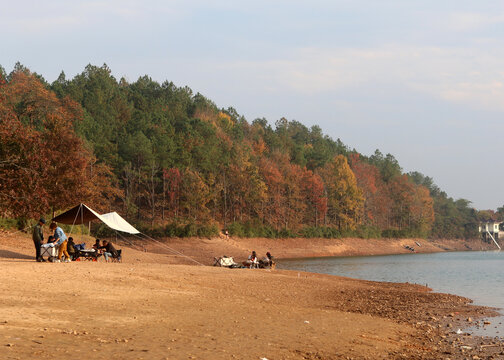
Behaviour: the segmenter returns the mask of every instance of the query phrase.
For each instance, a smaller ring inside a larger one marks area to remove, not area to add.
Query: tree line
[[[417,172],[405,174],[394,156],[378,151],[369,157],[324,134],[318,126],[307,127],[299,122],[280,118],[273,126],[264,118],[249,122],[233,108],[222,109],[201,94],[166,81],[161,84],[144,75],[133,83],[114,78],[106,64],[100,67],[89,65],[71,80],[63,73],[52,83],[18,63],[9,75],[0,66],[0,217],[31,218],[45,212],[62,210],[82,201],[103,211],[120,208],[138,226],[163,235],[175,236],[204,234],[211,235],[225,228],[237,236],[281,236],[336,237],[342,236],[471,238],[477,235],[478,212],[464,199],[454,200],[436,186],[432,179]]]

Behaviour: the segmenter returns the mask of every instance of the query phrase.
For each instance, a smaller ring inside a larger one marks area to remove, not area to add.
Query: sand
[[[504,356],[502,344],[493,340],[453,334],[456,328],[490,314],[491,310],[470,305],[470,300],[452,295],[436,294],[419,285],[381,283],[324,275],[277,270],[228,269],[197,265],[183,257],[169,255],[166,246],[147,242],[140,246],[130,247],[120,243],[125,255],[123,263],[84,262],[62,263],[37,263],[33,260],[31,239],[23,234],[0,233],[0,359],[50,358],[65,359],[76,357],[99,359],[354,359],[472,359]],[[192,253],[197,261],[210,264],[212,256],[220,254],[222,249],[245,253],[249,250],[242,240],[223,239],[203,240],[170,240],[167,245],[184,254]],[[232,240],[239,245],[225,247]],[[261,240],[254,240],[253,246],[261,245]],[[269,249],[272,244],[262,244]]]

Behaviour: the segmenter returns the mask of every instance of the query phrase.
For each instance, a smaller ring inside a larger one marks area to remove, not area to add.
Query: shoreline
[[[459,359],[498,358],[504,354],[503,343],[494,339],[455,333],[457,327],[466,327],[495,314],[494,308],[472,305],[472,300],[455,295],[436,293],[422,285],[366,281],[321,274],[282,270],[233,270],[204,266],[186,266],[182,257],[120,245],[125,251],[125,262],[121,264],[92,263],[40,264],[33,261],[31,239],[24,234],[13,236],[0,232],[0,302],[7,305],[0,308],[0,338],[9,358],[70,358],[78,354],[103,358],[118,356],[125,359],[153,358],[232,359],[353,359]],[[183,246],[169,245],[186,254],[203,252],[220,242],[206,239],[199,248],[193,240]],[[55,298],[59,301],[57,311],[53,310]],[[86,312],[93,308],[92,317]]]
[[[252,250],[256,251],[260,259],[269,251],[277,259],[295,259],[319,257],[346,256],[364,256],[443,252],[450,251],[487,251],[495,249],[492,245],[479,240],[473,240],[469,241],[444,239],[440,240],[410,239],[362,239],[358,238],[330,239],[318,238],[310,239],[298,238],[278,239],[256,238],[234,238],[216,237],[211,239],[201,238],[166,238],[159,241],[170,248],[164,248],[163,245],[146,242],[142,244],[147,250],[161,254],[171,255],[175,254],[168,249],[174,249],[185,255],[189,256],[206,265],[213,265],[213,257],[219,257],[224,255],[231,256],[238,262],[245,260]],[[189,263],[180,257],[179,262],[185,264]],[[413,248],[415,252],[408,250],[406,246]],[[417,241],[421,246],[416,245]]]

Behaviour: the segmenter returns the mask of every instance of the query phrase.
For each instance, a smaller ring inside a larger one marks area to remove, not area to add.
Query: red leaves
[[[68,98],[59,100],[54,93],[47,90],[35,77],[24,72],[13,73],[10,81],[0,86],[0,151],[1,155],[0,174],[2,181],[0,188],[0,199],[4,215],[12,216],[35,217],[48,211],[48,207],[55,209],[61,209],[80,201],[85,201],[92,204],[110,189],[108,181],[101,181],[102,187],[94,186],[100,181],[95,177],[98,173],[104,180],[110,172],[104,165],[95,166],[95,176],[90,168],[95,161],[91,153],[84,145],[83,141],[74,133],[72,123],[79,120],[82,115],[80,106]]]
[[[42,177],[45,173],[42,163],[42,145],[36,132],[26,128],[13,116],[9,115],[2,111],[1,125],[0,130],[0,202],[2,205],[3,215],[24,216],[30,216],[44,208],[47,209],[48,201],[46,189],[42,185]]]
[[[326,215],[328,207],[327,206],[327,198],[324,191],[324,184],[322,178],[318,174],[314,174],[311,170],[304,169],[302,177],[302,189],[306,203],[308,204],[308,212],[312,214],[312,219],[307,218],[305,222],[310,223],[313,221],[313,226],[318,226],[322,222]]]

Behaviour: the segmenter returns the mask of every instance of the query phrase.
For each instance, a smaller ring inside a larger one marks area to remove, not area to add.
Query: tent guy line
[[[174,253],[187,258],[196,263],[202,266],[206,266],[205,265],[190,257],[168,246],[159,241],[152,238],[145,234],[141,233],[140,234],[144,236],[148,239],[173,252],[175,252]],[[140,239],[142,238],[138,236]]]
[[[122,238],[122,240],[134,248],[140,248],[140,245],[136,244],[135,244],[130,241],[119,232],[117,231],[115,231],[116,235],[116,242],[117,240],[117,235]],[[145,248],[142,243],[141,247],[142,251],[149,257],[152,262],[159,263],[153,256],[148,253],[147,253]]]

